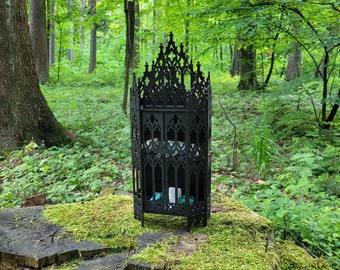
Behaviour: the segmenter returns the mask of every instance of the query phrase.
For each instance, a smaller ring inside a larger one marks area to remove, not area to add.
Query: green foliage
[[[305,200],[295,200],[287,193],[282,191],[271,182],[265,187],[253,192],[252,197],[248,196],[243,198],[247,205],[273,221],[275,225],[275,231],[278,238],[292,240],[304,247],[311,253],[329,259],[334,265],[339,265],[339,254],[338,249],[340,230],[339,231],[338,221],[340,217],[339,206],[339,202],[334,198],[325,198],[316,202]],[[303,186],[302,190],[306,190],[304,184],[298,183],[295,188],[297,189]],[[309,193],[305,191],[305,196]]]
[[[113,156],[108,154],[108,150],[105,154],[99,152],[91,146],[85,147],[78,143],[72,147],[52,148],[45,150],[38,150],[33,153],[28,153],[16,152],[8,156],[0,172],[2,183],[0,197],[1,202],[0,207],[11,207],[20,204],[24,198],[41,193],[45,193],[53,202],[68,202],[86,200],[93,198],[106,185],[115,185],[121,177],[119,167],[112,161]]]
[[[340,205],[338,185],[340,184],[338,171],[334,174],[324,173],[327,167],[335,161],[338,162],[339,148],[336,153],[330,150],[330,147],[333,151],[335,147],[328,146],[321,156],[315,155],[311,149],[306,149],[302,152],[298,152],[291,157],[291,166],[285,167],[281,174],[276,175],[276,178],[270,178],[262,185],[251,186],[250,189],[243,193],[235,193],[234,196],[244,201],[251,208],[273,221],[274,223],[277,236],[283,239],[290,239],[299,243],[312,253],[327,258],[334,266],[338,267],[340,255],[338,249],[340,233],[339,223],[340,215],[339,207]],[[321,162],[325,156],[325,162]]]
[[[339,192],[340,180],[339,176],[340,160],[339,129],[335,124],[330,131],[326,133],[315,125],[315,117],[311,100],[317,100],[318,91],[311,91],[314,86],[308,85],[301,87],[301,83],[286,85],[272,86],[271,92],[261,93],[228,91],[223,81],[216,90],[230,117],[236,124],[238,131],[239,172],[231,172],[230,160],[232,155],[232,127],[229,126],[218,105],[214,103],[213,126],[213,167],[215,180],[212,187],[217,190],[244,202],[252,209],[273,221],[277,238],[290,239],[296,242],[315,255],[327,258],[335,269],[339,268],[340,258],[338,250],[339,234]],[[224,95],[219,91],[224,88]],[[309,90],[307,94],[306,86]]]
[[[267,130],[259,130],[253,135],[255,135],[253,138],[254,142],[252,142],[252,155],[254,158],[255,165],[257,169],[257,174],[261,176],[266,175],[271,167],[271,164],[276,155],[275,142],[273,142],[270,138],[271,136],[269,135]]]
[[[2,158],[3,160],[0,166],[0,208],[20,205],[25,198],[40,193],[46,193],[48,198],[54,202],[67,202],[87,200],[93,198],[102,190],[109,187],[124,190],[129,186],[122,186],[123,181],[129,182],[131,178],[129,169],[130,165],[129,146],[130,146],[129,133],[130,132],[126,117],[118,109],[116,113],[112,113],[115,93],[109,88],[99,90],[92,88],[83,89],[61,88],[57,91],[52,87],[44,91],[50,106],[55,112],[57,118],[70,132],[70,136],[79,140],[75,144],[58,148],[54,147],[46,149],[42,145],[29,150],[25,149],[5,154]],[[119,100],[116,98],[116,106],[119,107]]]

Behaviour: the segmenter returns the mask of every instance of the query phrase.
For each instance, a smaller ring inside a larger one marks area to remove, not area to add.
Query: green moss
[[[77,240],[88,240],[97,242],[112,248],[116,251],[120,251],[135,248],[135,236],[139,235],[148,230],[140,226],[140,222],[134,219],[133,214],[133,207],[132,198],[128,196],[117,196],[112,195],[101,197],[91,201],[83,203],[66,204],[47,207],[44,213],[45,217],[60,225],[65,227],[72,235]]]
[[[213,203],[213,211],[218,211],[212,214],[209,220],[208,226],[204,228],[194,228],[192,232],[193,237],[186,241],[182,246],[187,247],[197,246],[189,254],[182,249],[177,249],[175,244],[167,240],[150,246],[132,257],[133,260],[151,263],[155,266],[159,267],[162,263],[164,268],[179,269],[210,269],[214,270],[219,269],[228,270],[235,269],[243,269],[262,270],[267,269],[272,270],[278,267],[279,258],[272,246],[268,244],[268,239],[272,234],[272,227],[270,221],[259,216],[241,204],[225,197],[221,200],[215,197]],[[206,235],[206,241],[200,241],[202,235]],[[182,241],[180,236],[178,241]]]
[[[151,265],[156,269],[173,269],[174,265],[178,262],[175,251],[173,253],[173,246],[178,241],[174,241],[171,237],[171,239],[167,239],[161,242],[158,242],[154,244],[151,244],[147,247],[141,252],[133,256],[132,255],[132,260],[140,262],[147,263]]]
[[[225,270],[230,269],[275,269],[278,265],[279,259],[272,245],[268,244],[268,239],[272,234],[272,225],[270,221],[254,213],[240,203],[215,193],[212,199],[212,211],[214,212],[209,219],[208,226],[204,228],[194,228],[192,232],[192,238],[182,240],[180,235],[178,242],[186,242],[182,246],[191,249],[189,253],[182,249],[178,249],[173,241],[165,240],[161,243],[151,245],[132,257],[133,260],[150,263],[158,267],[163,263],[162,267],[174,269],[221,269]],[[206,235],[206,241],[200,241],[202,235]]]
[[[140,221],[134,219],[132,198],[128,196],[108,195],[85,203],[50,206],[44,212],[45,217],[63,226],[78,240],[92,240],[112,248],[116,251],[122,251],[136,248],[135,236],[148,232],[154,232],[159,231],[168,233],[172,236],[154,244],[149,245],[131,257],[131,260],[150,264],[155,267],[188,270],[195,269],[231,270],[235,269],[270,270],[281,269],[286,270],[299,269],[330,269],[326,262],[321,259],[312,258],[303,250],[288,242],[280,242],[277,248],[273,235],[272,222],[256,214],[241,204],[222,195],[214,194],[212,198],[212,213],[207,227],[193,227],[191,233],[178,233],[180,229],[185,229],[186,221],[183,217],[145,214],[145,228],[141,227]]]
[[[325,260],[318,258],[313,258],[302,248],[289,241],[281,241],[277,243],[278,253],[281,259],[281,270],[306,270],[304,269],[313,270],[330,270],[332,269]]]

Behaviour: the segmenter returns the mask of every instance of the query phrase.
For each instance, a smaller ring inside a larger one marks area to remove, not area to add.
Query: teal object
[[[158,201],[162,199],[163,195],[161,192],[155,192],[155,193],[150,199],[150,201]]]
[[[178,197],[178,203],[181,204],[185,203],[186,197],[184,194],[183,197],[182,195],[179,199]],[[190,196],[189,201],[190,204],[194,203],[194,197],[192,196]]]

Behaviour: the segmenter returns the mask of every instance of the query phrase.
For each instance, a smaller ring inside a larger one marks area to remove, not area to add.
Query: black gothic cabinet
[[[193,224],[207,226],[207,220],[210,214],[211,172],[211,145],[211,98],[210,75],[205,80],[198,62],[196,71],[193,70],[193,65],[185,53],[181,43],[179,51],[173,40],[173,36],[170,32],[170,38],[166,47],[160,46],[160,51],[156,60],[152,63],[151,71],[146,63],[144,75],[137,82],[135,74],[130,93],[130,108],[132,161],[134,212],[135,218],[141,220],[144,227],[144,213],[150,213],[183,216],[187,218],[187,231]]]

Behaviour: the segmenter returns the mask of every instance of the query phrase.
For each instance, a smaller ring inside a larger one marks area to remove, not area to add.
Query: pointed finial
[[[170,37],[170,41],[173,41],[173,34],[174,33],[170,32],[169,37]]]
[[[180,45],[180,53],[184,53],[184,46],[182,42]]]
[[[201,65],[200,62],[197,62],[197,72],[201,72],[200,69]]]

